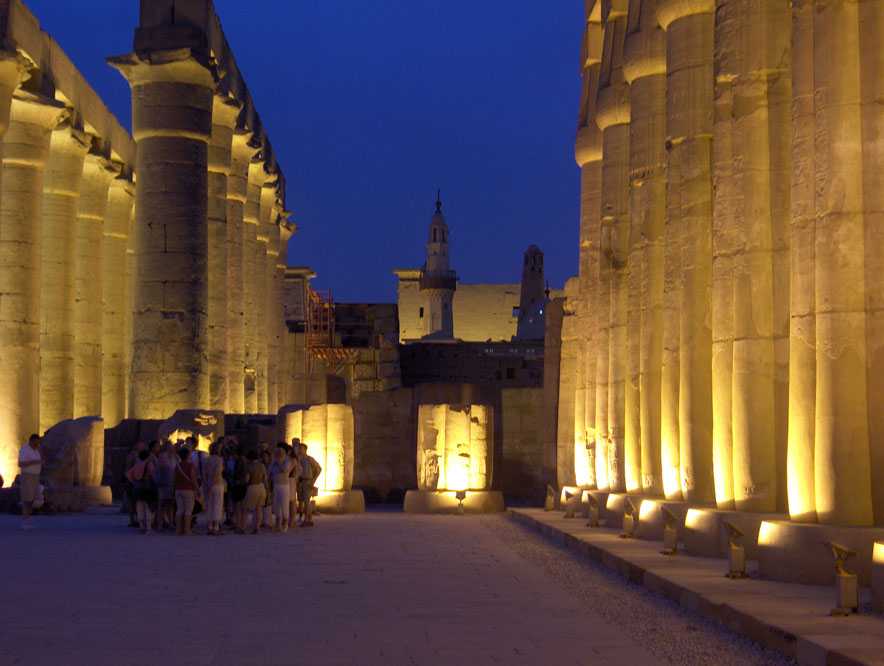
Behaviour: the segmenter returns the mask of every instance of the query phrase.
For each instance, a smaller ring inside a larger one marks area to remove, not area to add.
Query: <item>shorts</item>
[[[255,510],[264,506],[267,498],[266,487],[262,484],[250,484],[247,488],[244,501],[244,508],[247,510]]]
[[[20,499],[21,503],[34,503],[39,485],[39,474],[32,474],[22,473],[20,476],[20,485],[19,489]]]
[[[308,502],[312,499],[313,484],[312,480],[308,479],[300,479],[298,485],[298,502]]]

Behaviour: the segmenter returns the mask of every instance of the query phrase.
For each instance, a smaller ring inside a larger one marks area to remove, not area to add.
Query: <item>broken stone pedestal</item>
[[[363,490],[352,490],[329,491],[322,491],[315,499],[316,506],[321,513],[331,514],[361,513],[365,512],[365,502]]]
[[[101,485],[104,472],[104,421],[98,417],[83,417],[62,421],[46,431],[41,446],[44,463],[41,479],[46,488],[46,500],[56,511],[79,511],[90,505],[111,503],[111,487]]]

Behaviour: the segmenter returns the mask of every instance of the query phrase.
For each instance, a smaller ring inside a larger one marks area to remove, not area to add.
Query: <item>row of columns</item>
[[[884,348],[884,325],[878,327],[878,296],[884,292],[876,223],[881,214],[875,165],[882,149],[872,140],[882,123],[872,101],[881,93],[884,59],[873,45],[884,18],[884,9],[876,2],[833,3],[810,0],[644,0],[640,3],[589,3],[583,64],[584,88],[576,155],[581,172],[580,336],[583,352],[568,372],[574,383],[573,470],[578,485],[758,512],[788,511],[793,519],[851,525],[884,524],[884,418],[876,404],[878,348]]]
[[[286,396],[280,395],[278,359],[282,332],[282,293],[276,286],[278,266],[287,249],[281,245],[280,227],[288,229],[279,178],[272,170],[260,134],[243,123],[243,106],[196,52],[166,51],[110,59],[131,84],[133,100],[133,134],[137,146],[136,215],[137,243],[131,415],[136,418],[165,418],[180,408],[212,409],[236,413],[275,413]]]

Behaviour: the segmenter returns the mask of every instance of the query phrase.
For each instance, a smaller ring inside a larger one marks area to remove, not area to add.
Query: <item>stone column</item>
[[[575,157],[581,169],[581,249],[580,275],[582,315],[580,319],[583,343],[583,358],[576,361],[583,364],[584,396],[584,407],[583,414],[587,450],[585,486],[593,487],[597,485],[595,456],[597,436],[596,409],[597,322],[600,318],[597,308],[600,251],[602,164],[601,134],[595,123],[579,128],[575,150]]]
[[[229,408],[230,413],[242,414],[246,412],[245,392],[246,324],[244,301],[244,248],[245,236],[243,220],[248,193],[248,183],[249,163],[258,150],[250,145],[252,134],[242,131],[238,131],[233,135],[230,174],[228,178],[227,201],[227,226],[228,252],[227,281],[228,323],[227,328],[229,345],[228,354],[229,377],[228,382]]]
[[[74,387],[74,417],[102,416],[102,379],[103,281],[102,277],[104,228],[109,186],[118,173],[113,164],[101,155],[89,152],[85,160],[77,216],[75,254],[74,356],[75,360]]]
[[[257,383],[258,349],[259,337],[258,302],[259,296],[257,280],[259,276],[257,260],[258,252],[258,234],[261,185],[263,181],[263,162],[254,158],[248,165],[247,196],[243,216],[243,293],[245,344],[245,384],[244,389],[246,413],[259,413],[259,403]]]
[[[665,34],[657,25],[653,7],[645,5],[641,14],[639,31],[628,36],[624,48],[624,76],[630,86],[630,211],[634,251],[629,257],[631,280],[637,283],[639,320],[629,328],[638,332],[638,376],[641,492],[653,496],[663,495],[661,456],[661,381],[663,328],[662,307],[664,280],[664,240],[666,208],[666,161],[665,140],[666,118],[666,55]]]
[[[279,307],[276,277],[276,267],[279,261],[279,243],[280,235],[278,221],[277,207],[273,206],[270,213],[271,223],[267,226],[268,236],[268,242],[266,250],[265,278],[266,288],[266,307],[265,328],[267,339],[267,407],[268,413],[275,414],[280,407],[278,393],[278,323],[282,316],[281,307]]]
[[[2,145],[2,180],[0,186],[0,290],[4,306],[0,310],[0,384],[4,396],[0,403],[0,471],[7,480],[18,474],[17,457],[19,448],[29,435],[39,430],[39,383],[41,232],[44,169],[49,149],[51,132],[65,111],[62,104],[21,91],[12,99],[8,127]]]
[[[815,475],[816,509],[820,522],[843,525],[871,525],[873,521],[871,451],[881,443],[870,444],[870,414],[881,411],[879,407],[869,411],[870,369],[881,369],[881,361],[869,352],[878,353],[881,287],[881,219],[880,145],[868,139],[881,130],[880,109],[873,111],[881,94],[880,44],[881,10],[873,2],[814,2],[814,84],[816,127],[815,167],[816,171],[815,283],[816,339]],[[880,387],[880,379],[874,378],[871,385]]]
[[[771,512],[785,509],[786,398],[788,301],[788,260],[789,162],[791,81],[788,63],[790,14],[787,0],[769,0],[759,8],[751,2],[728,3],[728,13],[719,8],[717,19],[730,12],[742,28],[738,75],[734,82],[732,173],[738,188],[734,215],[733,258],[733,374],[732,397],[733,447],[733,496],[737,510]],[[727,34],[734,28],[723,26]]]
[[[815,155],[816,125],[814,102],[814,8],[812,0],[792,3],[792,110],[791,230],[789,374],[788,499],[789,513],[792,520],[804,522],[816,522],[814,479],[816,364],[815,278],[816,230],[815,180],[816,174]]]
[[[229,411],[229,348],[228,325],[229,316],[228,301],[229,257],[228,226],[228,179],[231,169],[231,154],[234,129],[241,105],[226,96],[215,95],[213,101],[212,126],[208,152],[208,304],[210,405],[213,410]]]
[[[129,293],[129,283],[125,276],[130,275],[128,250],[134,200],[134,187],[129,173],[116,178],[111,182],[108,192],[103,235],[101,283],[103,292],[103,313],[101,325],[102,378],[101,382],[102,398],[102,414],[105,428],[112,428],[126,417],[128,391],[127,350],[128,320],[131,316]]]
[[[268,397],[268,358],[269,342],[268,297],[271,285],[268,281],[268,266],[271,260],[268,254],[270,245],[271,227],[270,217],[275,196],[274,186],[269,183],[265,165],[263,165],[259,177],[261,181],[259,196],[259,221],[256,232],[255,285],[255,307],[257,327],[256,336],[256,384],[258,412],[263,414],[270,413]],[[273,261],[275,267],[275,257]]]
[[[713,74],[714,0],[660,0],[657,9],[658,21],[667,33],[667,130],[670,202],[668,224],[678,225],[681,238],[681,296],[679,304],[679,460],[681,492],[685,500],[695,502],[714,502],[712,447],[711,325],[710,301],[712,249],[711,245],[712,211],[711,167],[713,120]]]
[[[596,122],[602,132],[603,152],[602,179],[602,207],[603,223],[609,230],[610,288],[608,402],[608,431],[610,439],[607,452],[608,486],[613,492],[626,490],[626,467],[630,468],[629,478],[637,483],[640,473],[640,457],[636,439],[630,441],[630,452],[624,451],[626,424],[625,400],[627,377],[627,354],[628,254],[630,241],[629,192],[629,129],[630,112],[628,87],[622,78],[622,70],[618,67],[612,74],[612,83],[599,92]],[[626,23],[619,20],[607,28],[614,31],[615,53],[620,52]],[[638,400],[632,400],[629,406],[634,407],[634,416],[638,416]]]
[[[288,245],[293,233],[293,225],[287,221],[287,213],[283,212],[280,221],[279,253],[277,258],[276,271],[277,300],[278,304],[278,349],[277,366],[278,400],[280,407],[292,403],[292,398],[289,394],[288,388],[289,384],[288,379],[289,375],[288,364],[289,351],[287,341],[287,328],[285,320],[284,293],[285,270],[287,266],[287,259]]]
[[[57,423],[74,417],[74,274],[77,214],[84,159],[90,144],[88,136],[65,122],[51,133],[49,153],[44,175],[41,242],[40,325],[40,432],[44,432]]]
[[[137,268],[131,415],[136,418],[166,419],[178,408],[204,409],[210,406],[208,359],[208,291],[207,164],[215,80],[207,65],[186,50],[151,53],[148,61],[133,55],[109,60],[129,80],[133,96],[133,133],[137,145],[136,198]]]
[[[136,235],[135,224],[136,214],[134,203],[130,209],[129,234],[127,239],[125,273],[125,281],[126,285],[125,302],[126,309],[124,319],[124,366],[125,414],[127,418],[131,416],[131,411],[133,344],[133,332],[135,297],[135,279],[137,271],[136,252]]]

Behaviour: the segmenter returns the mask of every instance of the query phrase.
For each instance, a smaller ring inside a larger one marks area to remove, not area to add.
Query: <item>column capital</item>
[[[69,111],[63,103],[46,97],[18,89],[12,96],[11,115],[11,120],[22,123],[36,125],[48,130],[52,130],[69,117]]]
[[[226,95],[216,93],[213,98],[213,107],[212,124],[226,128],[230,130],[234,130],[238,118],[243,106],[240,102]]]
[[[84,177],[88,175],[108,182],[102,184],[110,185],[112,180],[118,177],[121,172],[121,166],[106,156],[97,152],[91,150],[86,154],[84,166]]]
[[[660,28],[654,28],[639,31],[628,35],[624,44],[623,63],[623,77],[630,84],[639,79],[657,75],[663,75],[667,74],[665,33]]]
[[[713,14],[715,10],[715,0],[658,0],[657,9],[657,19],[660,25],[664,30],[668,30],[669,26],[676,21],[689,16],[707,14]]]
[[[630,123],[630,114],[631,110],[628,85],[624,82],[607,86],[599,91],[597,100],[596,125],[603,131],[613,126],[626,124]]]
[[[215,74],[195,50],[188,48],[161,50],[142,53],[132,53],[120,56],[109,57],[106,61],[110,66],[118,70],[127,80],[132,88],[151,83],[179,83],[203,87],[214,90],[216,83]]]
[[[592,124],[578,128],[575,144],[575,158],[578,166],[582,167],[592,162],[598,161],[602,159],[602,146],[601,133],[597,125]]]

